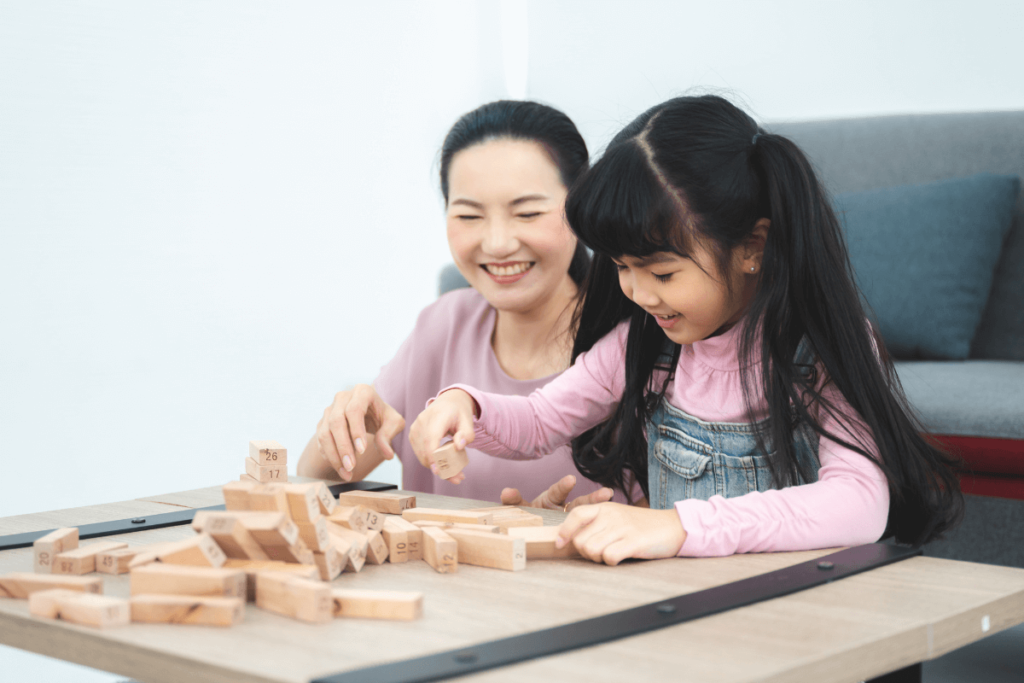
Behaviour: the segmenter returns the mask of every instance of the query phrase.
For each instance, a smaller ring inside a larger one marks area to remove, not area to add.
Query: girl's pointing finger
[[[600,511],[600,505],[588,505],[574,508],[563,523],[559,528],[558,536],[555,541],[556,548],[560,549],[564,547],[583,529],[595,520]]]

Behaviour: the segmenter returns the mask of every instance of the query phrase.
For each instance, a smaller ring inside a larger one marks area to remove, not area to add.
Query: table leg
[[[869,680],[865,683],[922,683],[922,664],[918,663]]]

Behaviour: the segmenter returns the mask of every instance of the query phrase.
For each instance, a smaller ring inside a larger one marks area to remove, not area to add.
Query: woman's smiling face
[[[564,220],[564,203],[567,192],[556,165],[543,147],[532,141],[496,139],[466,148],[454,156],[449,171],[449,199],[447,209],[447,235],[452,256],[462,275],[495,309],[523,313],[534,310],[565,285],[577,241]]]

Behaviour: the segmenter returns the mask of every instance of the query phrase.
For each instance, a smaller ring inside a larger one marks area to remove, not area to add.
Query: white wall
[[[762,118],[813,118],[917,112],[1024,108],[1019,48],[1024,2],[783,1],[661,2],[335,2],[0,2],[0,436],[6,456],[0,469],[0,517],[219,484],[238,477],[249,438],[277,438],[297,456],[335,390],[373,378],[407,333],[417,312],[434,297],[436,273],[448,259],[434,165],[442,137],[458,114],[507,93],[526,94],[561,107],[575,119],[596,153],[619,127],[645,108],[696,85],[729,89]],[[0,668],[33,680],[113,680],[105,674],[56,666],[0,648]],[[374,478],[398,480],[395,467]]]

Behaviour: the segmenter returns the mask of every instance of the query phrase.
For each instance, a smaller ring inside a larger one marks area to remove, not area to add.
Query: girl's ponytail
[[[797,419],[811,425],[818,433],[868,457],[868,442],[872,437],[879,453],[878,463],[888,479],[891,503],[887,535],[894,535],[899,542],[922,544],[954,526],[963,515],[963,497],[952,469],[955,459],[928,441],[905,396],[882,341],[869,328],[853,274],[839,221],[806,156],[787,138],[760,132],[751,142],[750,157],[761,187],[758,209],[772,221],[763,256],[762,279],[751,305],[749,320],[762,320],[762,330],[751,324],[746,328],[741,351],[747,359],[759,344],[763,390],[772,417],[768,441],[775,446],[781,480],[795,484],[796,459],[793,455],[793,422],[776,418],[795,410]],[[825,374],[822,379],[800,373],[793,363],[796,347],[805,337]],[[822,389],[831,382],[869,429],[864,435],[822,395]],[[821,427],[821,413],[834,417],[844,428],[844,434],[826,434]],[[755,386],[744,387],[749,407]]]

